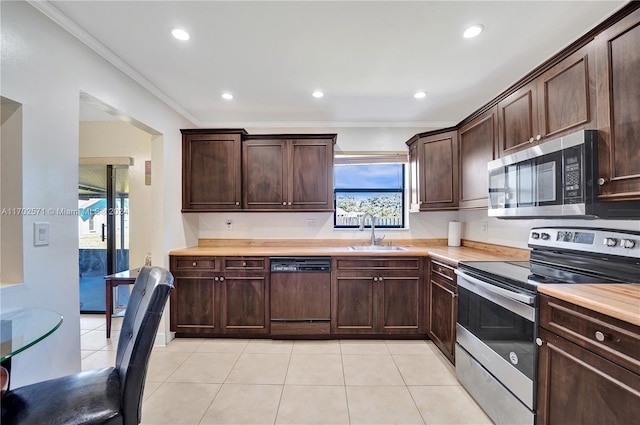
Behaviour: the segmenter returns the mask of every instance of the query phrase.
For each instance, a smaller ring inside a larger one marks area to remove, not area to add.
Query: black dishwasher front
[[[270,257],[271,271],[270,278],[271,334],[276,337],[330,337],[331,299],[331,257]]]

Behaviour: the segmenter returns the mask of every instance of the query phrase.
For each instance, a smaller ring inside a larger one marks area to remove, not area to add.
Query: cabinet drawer
[[[446,278],[441,275],[434,273],[433,272],[430,276],[430,281],[435,283],[445,288],[446,288],[455,294],[459,293],[458,292],[457,286],[456,282]]]
[[[557,334],[628,369],[640,374],[640,327],[631,324],[573,304],[541,294],[540,326]]]
[[[434,274],[439,275],[450,281],[456,282],[456,276],[453,267],[437,261],[431,260],[431,273]]]
[[[339,257],[333,259],[333,270],[389,270],[393,269],[404,270],[421,270],[421,258],[417,257],[388,257],[384,258],[366,257]]]
[[[266,270],[268,267],[268,262],[267,258],[263,257],[224,257],[222,261],[223,261],[223,266],[225,270]]]
[[[171,270],[176,272],[193,271],[220,271],[219,257],[209,257],[187,256],[182,256],[180,257],[171,257]]]

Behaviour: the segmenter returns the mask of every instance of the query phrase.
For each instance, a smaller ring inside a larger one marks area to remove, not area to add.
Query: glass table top
[[[18,310],[0,313],[0,362],[4,361],[41,341],[54,332],[59,328],[63,321],[63,316],[52,310],[33,308],[28,309]]]

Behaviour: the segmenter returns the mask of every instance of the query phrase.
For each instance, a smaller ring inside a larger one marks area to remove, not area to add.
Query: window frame
[[[397,164],[402,166],[402,175],[401,177],[402,185],[401,189],[379,188],[369,188],[363,189],[359,188],[341,189],[334,187],[334,201],[333,224],[333,229],[358,229],[360,225],[337,225],[337,198],[339,193],[356,193],[360,194],[373,193],[399,193],[401,198],[401,223],[397,226],[381,225],[375,224],[376,229],[406,229],[406,215],[407,211],[405,199],[406,193],[406,163],[402,162],[378,162],[372,161],[370,165],[380,165],[392,163]],[[365,224],[364,228],[371,228],[371,224],[367,225]],[[347,165],[364,165],[361,163],[359,164],[344,164]]]

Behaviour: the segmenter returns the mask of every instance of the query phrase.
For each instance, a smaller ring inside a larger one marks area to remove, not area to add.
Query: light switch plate
[[[34,246],[44,246],[49,244],[49,222],[34,222]]]

